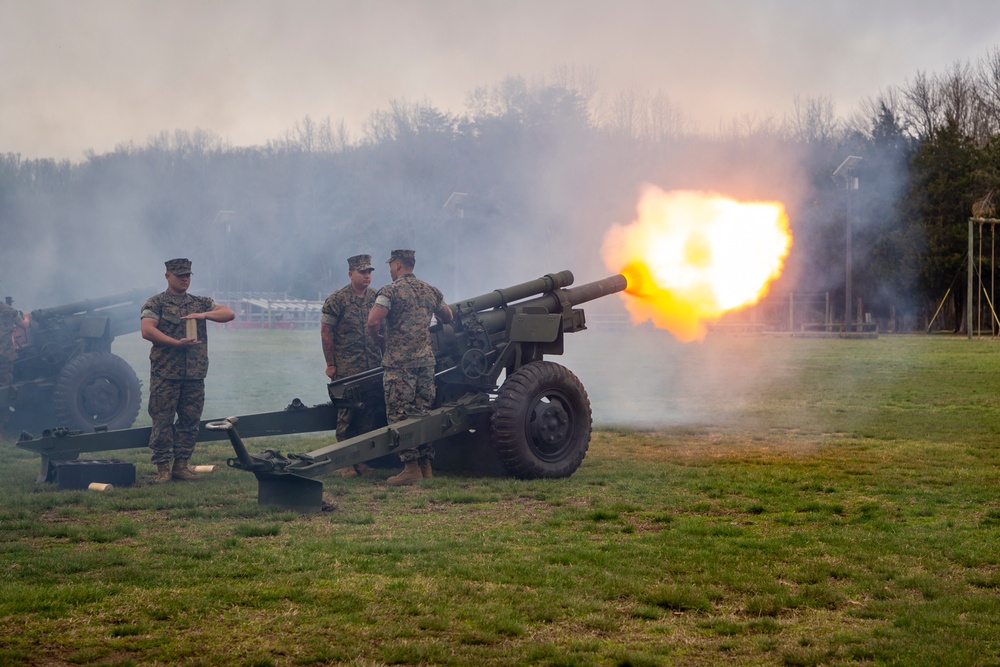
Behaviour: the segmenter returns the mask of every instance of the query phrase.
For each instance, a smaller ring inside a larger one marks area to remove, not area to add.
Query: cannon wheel
[[[586,391],[577,377],[566,367],[547,361],[530,362],[509,375],[499,390],[491,420],[492,439],[499,459],[514,476],[523,479],[568,477],[579,467],[588,449],[592,424],[591,406]]]
[[[92,431],[95,426],[104,425],[113,430],[131,427],[139,412],[141,401],[141,385],[136,373],[124,359],[108,352],[87,352],[72,358],[64,367],[56,379],[53,387],[52,400],[57,425],[74,430]]]

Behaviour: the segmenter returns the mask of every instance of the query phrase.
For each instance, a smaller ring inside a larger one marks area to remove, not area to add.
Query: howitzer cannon
[[[279,505],[308,513],[322,508],[322,483],[314,478],[343,467],[375,459],[426,443],[441,443],[440,449],[463,452],[470,461],[488,448],[508,473],[520,478],[568,477],[579,467],[588,449],[592,427],[590,401],[579,379],[566,367],[544,360],[545,355],[562,354],[565,334],[586,329],[585,312],[575,306],[626,289],[626,279],[619,274],[572,289],[573,273],[564,271],[453,304],[454,322],[431,326],[436,365],[437,398],[432,410],[307,453],[284,455],[274,449],[252,455],[241,438],[335,430],[338,407],[366,408],[367,397],[381,390],[381,367],[328,384],[330,403],[308,407],[296,399],[283,411],[202,422],[198,441],[229,439],[236,456],[228,460],[229,467],[254,473],[258,481],[258,503]],[[17,445],[42,455],[40,481],[51,480],[50,462],[76,458],[80,453],[146,446],[150,428],[91,434],[74,434],[65,429],[45,433],[41,439],[22,439]]]
[[[10,410],[9,428],[11,432],[23,429],[37,433],[42,429],[56,424],[72,430],[92,430],[96,427],[122,429],[132,426],[141,405],[141,384],[135,372],[125,360],[110,351],[115,336],[138,331],[140,326],[139,309],[146,298],[157,290],[150,288],[79,301],[51,308],[38,309],[31,312],[31,326],[25,341],[18,341],[17,357],[13,364],[14,385],[0,389],[0,410]]]

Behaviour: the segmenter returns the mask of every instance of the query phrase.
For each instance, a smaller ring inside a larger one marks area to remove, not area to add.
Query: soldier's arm
[[[228,306],[221,304],[217,304],[212,310],[205,314],[207,319],[219,323],[224,323],[234,320],[236,316],[234,311]]]
[[[327,365],[326,368],[326,374],[331,380],[336,379],[336,360],[334,350],[334,330],[333,326],[322,322],[320,331],[323,351]]]
[[[444,324],[452,322],[454,318],[453,314],[450,308],[447,304],[442,302],[441,307],[433,312],[440,323]]]
[[[324,356],[327,365],[325,374],[332,380],[336,379],[337,372],[336,365],[336,358],[334,344],[335,331],[339,324],[342,314],[342,305],[338,298],[338,293],[334,292],[326,299],[321,310],[321,339]]]
[[[372,307],[367,320],[367,326],[369,334],[376,343],[384,352],[385,342],[382,332],[382,326],[385,319],[388,314],[389,310],[386,306],[377,303]]]
[[[216,304],[213,308],[205,312],[197,313],[192,313],[179,318],[182,319],[208,320],[219,323],[223,323],[231,321],[235,318],[235,313],[229,307],[222,304]]]

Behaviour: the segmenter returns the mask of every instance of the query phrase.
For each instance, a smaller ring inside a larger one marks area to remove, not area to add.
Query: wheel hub
[[[92,417],[105,418],[112,415],[117,411],[120,401],[120,392],[118,387],[106,378],[96,378],[83,387],[81,393],[81,406],[84,412]]]
[[[533,407],[532,414],[529,424],[529,431],[534,448],[541,457],[549,457],[556,455],[568,440],[572,430],[572,420],[564,402],[552,396],[545,396],[540,398]]]

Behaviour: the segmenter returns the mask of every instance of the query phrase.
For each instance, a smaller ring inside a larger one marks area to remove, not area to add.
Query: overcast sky
[[[0,152],[80,161],[88,149],[103,154],[125,140],[141,143],[161,131],[209,129],[234,145],[258,145],[281,136],[305,116],[341,122],[357,137],[367,116],[395,99],[429,103],[444,111],[463,113],[468,92],[515,74],[530,80],[548,79],[557,68],[568,66],[592,73],[604,94],[632,87],[665,94],[693,125],[708,131],[744,115],[780,117],[790,111],[795,97],[831,97],[838,117],[850,116],[864,97],[905,82],[919,72],[941,73],[956,63],[976,61],[1000,42],[1000,0],[927,1],[923,0],[284,0],[0,0]]]

